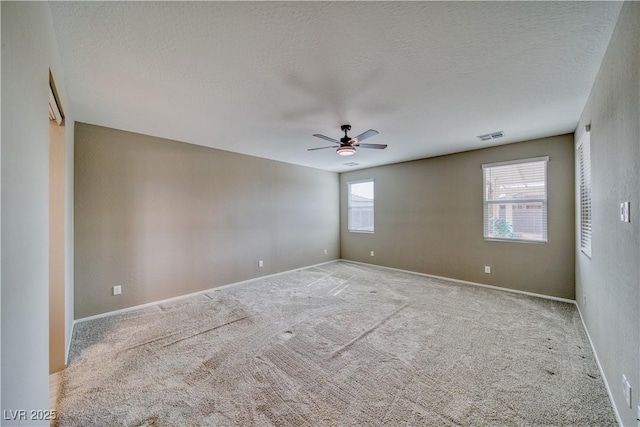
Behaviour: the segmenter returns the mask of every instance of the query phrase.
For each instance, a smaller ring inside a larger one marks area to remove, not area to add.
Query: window
[[[580,247],[582,252],[590,258],[591,256],[591,172],[590,149],[590,126],[586,130],[578,142],[577,151],[578,149],[579,185],[580,232]]]
[[[347,184],[348,188],[348,230],[351,232],[365,232],[374,233],[374,180],[363,181],[351,182]]]
[[[484,238],[490,240],[498,240],[536,242],[547,242],[547,169],[548,157],[489,164],[483,165],[484,185]]]

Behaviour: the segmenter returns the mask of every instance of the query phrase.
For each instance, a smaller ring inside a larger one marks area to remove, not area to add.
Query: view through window
[[[490,240],[502,240],[540,242],[547,242],[547,167],[548,157],[489,164],[483,165],[484,179],[484,238]]]
[[[361,181],[348,183],[348,230],[352,232],[374,232],[374,180]]]

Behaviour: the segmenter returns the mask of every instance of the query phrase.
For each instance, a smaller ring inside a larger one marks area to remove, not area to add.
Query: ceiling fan
[[[378,134],[378,131],[370,129],[351,139],[346,133],[351,130],[351,125],[346,124],[341,126],[341,130],[345,133],[344,137],[338,140],[319,134],[314,134],[315,137],[326,140],[339,145],[335,145],[308,149],[308,151],[312,151],[330,148],[337,148],[336,151],[338,155],[345,156],[353,155],[356,151],[356,147],[361,148],[384,149],[388,146],[385,144],[363,144],[360,142]]]

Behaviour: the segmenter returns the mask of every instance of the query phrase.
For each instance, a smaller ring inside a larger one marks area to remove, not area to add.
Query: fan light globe
[[[343,156],[350,156],[354,154],[356,150],[354,147],[350,146],[342,146],[336,149],[336,151],[338,155]]]

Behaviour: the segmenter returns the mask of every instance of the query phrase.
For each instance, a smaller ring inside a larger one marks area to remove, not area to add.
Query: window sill
[[[535,241],[531,240],[511,239],[490,238],[484,238],[484,241],[501,242],[520,243],[541,244],[546,244],[549,242],[547,241]]]
[[[591,254],[589,254],[583,250],[581,248],[581,253],[590,260],[592,259],[592,258]]]

